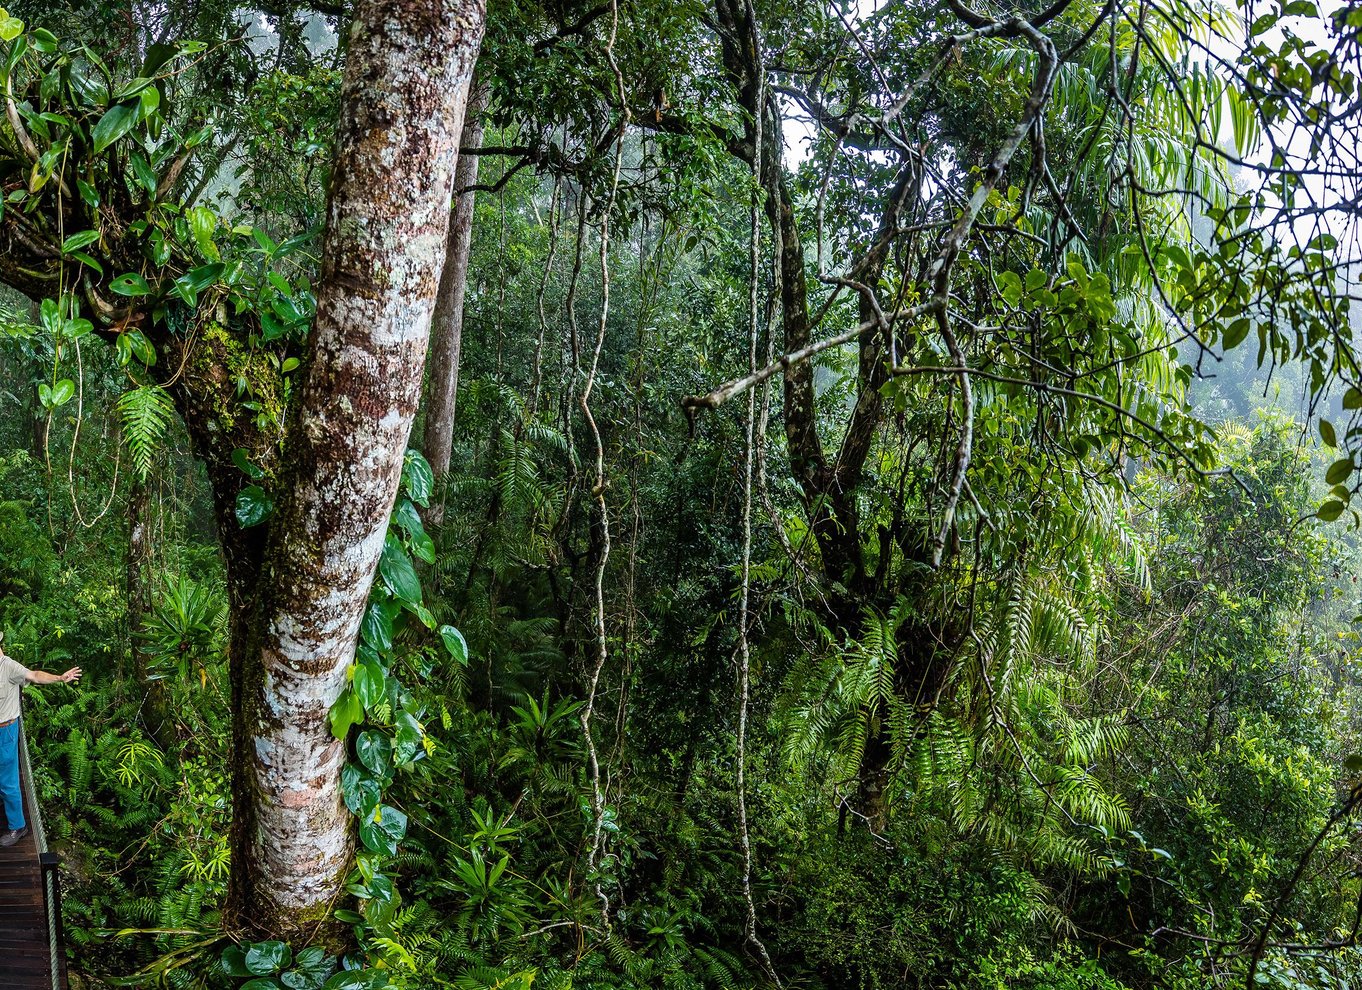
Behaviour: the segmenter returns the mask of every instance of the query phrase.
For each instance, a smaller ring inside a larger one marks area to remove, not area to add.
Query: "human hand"
[[[64,682],[71,683],[79,681],[82,675],[82,669],[78,667],[74,667],[63,674],[60,679]]]

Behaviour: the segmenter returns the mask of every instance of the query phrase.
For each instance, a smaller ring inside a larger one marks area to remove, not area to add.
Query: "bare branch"
[[[693,418],[695,412],[702,409],[716,409],[728,401],[780,373],[812,358],[826,350],[852,342],[862,335],[883,326],[879,320],[872,320],[836,335],[813,343],[786,354],[756,371],[722,385],[706,394],[685,396],[680,402]],[[890,323],[900,319],[912,319],[934,311],[939,304],[933,301],[886,315],[885,320]]]

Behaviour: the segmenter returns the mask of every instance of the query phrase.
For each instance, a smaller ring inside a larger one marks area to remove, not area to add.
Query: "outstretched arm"
[[[41,685],[60,683],[72,683],[78,681],[82,674],[81,668],[75,667],[59,675],[40,670],[29,670],[28,679],[30,683]]]

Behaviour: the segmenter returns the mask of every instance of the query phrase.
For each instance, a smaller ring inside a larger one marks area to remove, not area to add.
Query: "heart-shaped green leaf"
[[[365,847],[372,851],[391,856],[396,854],[398,844],[406,833],[408,822],[407,816],[403,812],[386,805],[380,805],[374,814],[363,821],[360,826],[360,837]]]
[[[249,485],[237,495],[235,513],[238,523],[244,528],[252,527],[264,521],[272,512],[274,504],[270,495],[258,485]]]

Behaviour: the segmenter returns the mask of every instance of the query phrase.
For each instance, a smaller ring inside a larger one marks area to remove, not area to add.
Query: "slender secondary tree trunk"
[[[134,679],[140,684],[144,683],[144,672],[149,663],[141,644],[139,633],[150,608],[148,589],[146,584],[144,565],[147,559],[147,534],[148,486],[134,471],[128,488],[127,511],[127,550],[125,560],[125,583],[127,599],[127,620]],[[126,674],[120,666],[120,678]]]
[[[451,463],[455,409],[460,366],[464,303],[472,241],[475,192],[457,193],[447,241],[447,251],[432,322],[429,384],[426,403],[426,422],[423,452],[432,467],[439,494],[426,513],[426,523],[439,526],[444,516],[444,483]],[[475,80],[471,81],[460,147],[465,148],[478,147],[482,141],[482,113],[488,92]],[[472,187],[477,181],[479,159],[477,155],[461,154],[457,163],[454,184],[456,190]]]
[[[346,746],[329,733],[328,710],[342,689],[383,541],[421,388],[422,367],[450,218],[449,206],[466,89],[484,29],[485,0],[361,0],[355,10],[343,83],[338,148],[329,199],[318,304],[296,417],[290,427],[251,631],[241,670],[248,746],[235,757],[244,762],[249,789],[236,848],[246,861],[234,865],[236,919],[272,934],[301,934],[330,915],[353,859],[353,823],[342,801],[340,779]]]
[[[21,359],[27,387],[27,393],[25,405],[30,423],[31,452],[36,461],[45,462],[47,455],[48,433],[48,414],[39,401],[36,383],[45,379],[50,370],[50,363],[31,353]],[[40,306],[38,302],[33,302],[30,307],[30,321],[34,324],[40,324]]]
[[[139,634],[151,609],[150,576],[151,572],[150,489],[146,481],[134,469],[131,473],[127,507],[128,543],[125,563],[130,647],[137,690],[143,691],[142,725],[160,748],[166,749],[171,741],[170,722],[164,681],[151,678],[150,657],[143,645]]]
[[[46,456],[48,432],[48,414],[36,400],[30,400],[28,404],[28,410],[30,425],[30,442],[31,452],[35,460],[42,462]],[[30,385],[31,391],[34,386]]]

